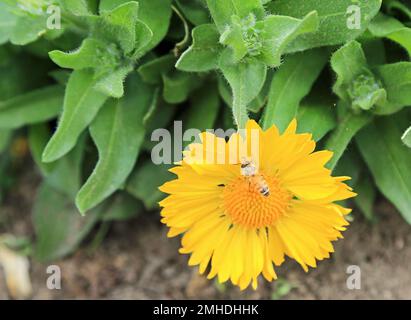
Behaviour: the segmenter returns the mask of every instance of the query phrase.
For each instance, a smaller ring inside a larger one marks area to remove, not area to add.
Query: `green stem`
[[[173,5],[171,7],[172,9],[177,15],[182,22],[184,27],[184,31],[185,33],[184,37],[180,42],[176,43],[175,48],[174,46],[173,52],[176,57],[178,57],[183,50],[184,49],[188,46],[189,34],[189,27],[187,21],[178,9],[178,8]]]

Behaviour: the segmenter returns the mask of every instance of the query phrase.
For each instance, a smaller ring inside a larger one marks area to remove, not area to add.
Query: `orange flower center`
[[[271,225],[281,216],[287,211],[292,197],[288,191],[281,187],[278,178],[262,175],[259,177],[246,177],[242,176],[238,178],[233,182],[225,187],[223,193],[223,204],[225,211],[232,219],[234,224],[239,224],[251,228],[259,228]],[[268,187],[269,192],[267,195],[266,188]]]

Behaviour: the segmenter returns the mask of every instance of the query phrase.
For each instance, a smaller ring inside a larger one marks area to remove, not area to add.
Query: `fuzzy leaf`
[[[302,20],[284,16],[277,16],[273,15],[266,17],[262,23],[263,25],[262,30],[263,34],[262,38],[263,44],[261,51],[261,55],[259,58],[271,67],[275,67],[281,65],[281,56],[288,44],[299,36],[303,34],[315,32],[318,28],[318,15],[316,11],[312,11],[305,16]]]
[[[205,24],[197,27],[192,30],[193,43],[180,57],[176,64],[176,68],[184,71],[195,72],[202,72],[217,69],[219,56],[223,48],[222,47],[219,42],[219,35],[217,30],[213,24]]]
[[[224,31],[227,25],[231,23],[231,18],[235,15],[241,18],[241,19],[253,14],[257,19],[261,19],[264,15],[264,9],[260,0],[250,0],[246,1],[242,0],[228,0],[224,1],[218,0],[206,0],[208,8],[215,23],[221,34]]]
[[[292,42],[287,49],[287,52],[293,52],[305,50],[316,47],[336,45],[355,39],[365,31],[371,20],[379,11],[381,4],[381,0],[359,0],[355,2],[348,0],[337,0],[333,1],[325,0],[293,0],[291,5],[290,0],[278,0],[270,2],[267,6],[269,11],[275,14],[289,16],[301,19],[314,9],[318,12],[319,20],[319,28],[317,32],[305,34],[299,37]],[[351,18],[359,18],[360,22],[359,29],[346,27]],[[349,14],[350,5],[354,5],[361,10],[358,16],[356,12]]]
[[[251,60],[233,65],[232,65],[220,61],[220,68],[222,71],[224,76],[229,83],[232,90],[233,102],[233,107],[232,107],[234,119],[238,129],[244,128],[248,119],[247,108],[248,104],[259,94],[265,82],[267,71],[267,67],[262,63],[256,60]]]
[[[131,1],[123,4],[115,8],[111,11],[103,14],[104,23],[108,25],[108,27],[104,29],[104,32],[108,32],[112,33],[111,36],[118,40],[125,53],[131,52],[136,46],[136,26],[138,19],[139,4],[135,1]]]
[[[43,162],[51,162],[56,160],[64,155],[74,147],[79,136],[87,127],[91,122],[108,97],[94,89],[95,83],[92,72],[88,70],[80,70],[73,72],[67,85],[64,101],[63,111],[56,131],[45,148],[42,158]]]
[[[266,104],[272,78],[273,72],[268,72],[266,80],[259,94],[248,104],[247,109],[249,112],[258,113],[264,106]],[[232,108],[232,101],[233,103],[232,93],[229,85],[225,78],[219,75],[218,80],[218,89],[221,97],[224,101],[226,105]],[[232,113],[231,115],[231,121],[232,119]]]
[[[266,108],[262,120],[262,128],[267,129],[274,124],[278,127],[281,132],[288,126],[292,119],[296,117],[299,105],[301,101],[309,92],[314,82],[318,77],[328,60],[328,56],[327,51],[320,49],[292,55],[287,57],[284,63],[281,67],[274,75],[271,85]]]
[[[49,54],[50,58],[58,65],[63,68],[68,68],[76,70],[90,68],[108,70],[112,69],[116,67],[120,58],[120,53],[113,44],[108,44],[99,40],[91,38],[87,38],[77,50],[67,53],[57,50],[51,51]]]
[[[360,43],[353,41],[347,44],[335,52],[331,59],[331,65],[337,76],[337,80],[332,90],[343,100],[351,105],[352,109],[357,110],[369,110],[374,107],[380,107],[385,104],[387,97],[387,92],[379,80],[375,76],[369,67],[363,50]]]
[[[127,84],[128,90],[123,98],[116,100],[112,99],[107,102],[90,127],[90,132],[99,152],[99,159],[95,168],[90,176],[77,195],[76,200],[76,204],[80,211],[84,213],[94,207],[122,186],[127,177],[130,173],[136,161],[145,133],[143,122],[143,118],[145,113],[148,109],[152,102],[154,89],[144,84],[140,78],[130,77]]]
[[[116,98],[121,98],[124,94],[124,86],[123,84],[126,77],[133,69],[133,65],[125,65],[114,70],[105,76],[98,80],[95,85],[95,89],[105,95]]]

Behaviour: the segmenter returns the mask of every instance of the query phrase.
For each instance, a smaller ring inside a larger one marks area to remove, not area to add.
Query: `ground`
[[[391,205],[380,199],[375,208],[378,223],[372,224],[364,220],[360,213],[354,212],[354,218],[348,230],[344,233],[345,239],[336,242],[336,251],[329,260],[320,262],[318,268],[305,273],[295,262],[289,260],[276,270],[282,280],[269,283],[261,280],[257,292],[250,289],[243,292],[229,284],[221,286],[198,275],[196,268],[187,267],[187,256],[178,254],[179,238],[167,239],[165,227],[159,223],[159,213],[148,213],[126,222],[117,222],[112,225],[102,244],[98,248],[91,249],[87,242],[73,255],[52,263],[60,266],[62,273],[62,290],[50,290],[46,288],[46,271],[47,265],[31,260],[31,276],[34,292],[33,299],[66,299],[70,298],[83,299],[271,299],[274,295],[283,299],[411,299],[411,273],[408,268],[411,258],[411,229]],[[9,193],[0,209],[2,218],[10,228],[8,232],[18,235],[32,235],[30,212],[38,180],[37,174],[25,171],[17,184]],[[348,290],[346,283],[348,275],[346,271],[349,265],[358,265],[361,269],[361,290]],[[8,299],[2,272],[0,273],[0,299]],[[282,296],[284,284],[292,288],[286,295]]]

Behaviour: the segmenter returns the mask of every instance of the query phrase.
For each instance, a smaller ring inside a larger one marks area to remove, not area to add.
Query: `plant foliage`
[[[37,238],[35,256],[44,260],[60,257],[71,252],[100,221],[123,220],[135,216],[139,211],[156,209],[162,195],[156,188],[171,177],[167,165],[156,166],[150,159],[151,133],[157,128],[172,128],[174,120],[183,120],[184,128],[243,128],[249,117],[257,119],[265,129],[274,124],[282,131],[293,118],[298,118],[300,132],[311,132],[319,144],[335,152],[329,167],[353,177],[352,185],[360,194],[356,202],[367,218],[374,219],[373,206],[379,192],[396,206],[407,222],[411,224],[411,108],[411,8],[409,2],[396,0],[334,0],[137,0],[0,0],[0,189],[6,186],[7,161],[16,138],[26,137],[31,154],[44,179],[32,214]],[[358,26],[353,28],[349,26],[356,17]]]

